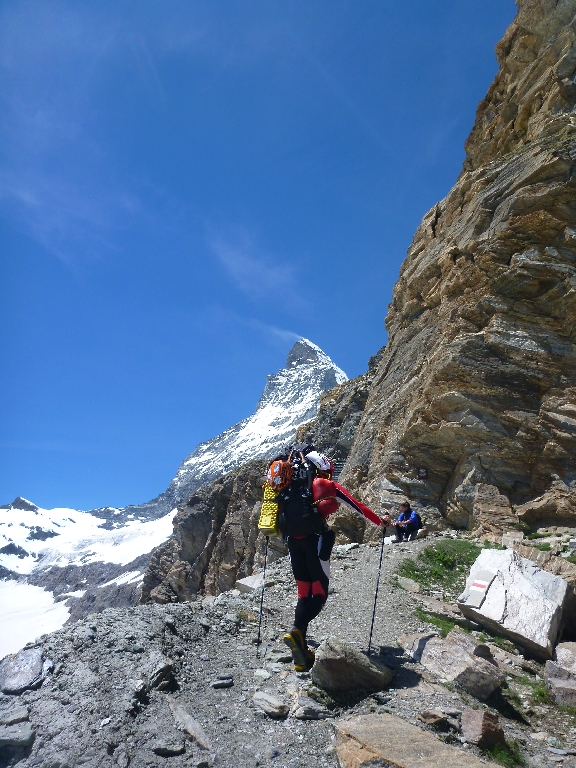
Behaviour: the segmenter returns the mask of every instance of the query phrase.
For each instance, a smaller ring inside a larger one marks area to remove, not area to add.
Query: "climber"
[[[412,540],[416,536],[417,532],[422,526],[421,519],[417,512],[413,511],[409,502],[404,502],[400,504],[400,513],[394,525],[396,533],[395,543]]]
[[[297,585],[298,595],[293,628],[284,635],[284,643],[291,649],[295,671],[308,671],[314,663],[314,652],[307,647],[306,636],[309,623],[317,617],[326,601],[328,592],[331,553],[335,540],[335,534],[326,524],[327,518],[337,510],[341,502],[377,525],[391,525],[388,514],[382,519],[365,505],[355,499],[341,486],[332,480],[333,464],[327,457],[314,450],[312,446],[295,446],[290,455],[297,455],[296,460],[292,459],[294,467],[293,477],[285,492],[281,493],[280,512],[282,532],[288,547],[293,574]],[[298,447],[306,450],[298,452]]]

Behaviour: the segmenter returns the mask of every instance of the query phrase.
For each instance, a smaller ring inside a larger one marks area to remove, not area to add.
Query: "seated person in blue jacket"
[[[396,522],[394,525],[396,533],[396,542],[409,541],[412,534],[417,532],[420,526],[418,516],[416,512],[412,510],[409,502],[403,502],[400,506],[400,513]]]

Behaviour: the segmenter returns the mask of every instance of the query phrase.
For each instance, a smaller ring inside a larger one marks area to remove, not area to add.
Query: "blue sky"
[[[41,505],[83,508],[144,502],[165,489],[182,459],[199,443],[252,413],[268,374],[283,366],[288,348],[302,334],[321,346],[351,377],[364,373],[368,358],[385,343],[384,316],[402,260],[422,215],[449,191],[459,173],[476,108],[498,69],[493,48],[516,13],[513,0],[410,0],[405,4],[384,0],[267,0],[34,2],[5,0],[0,6],[0,233],[1,253],[0,504],[22,495]]]

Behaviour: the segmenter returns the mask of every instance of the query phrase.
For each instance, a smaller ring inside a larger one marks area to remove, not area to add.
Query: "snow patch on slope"
[[[110,530],[102,529],[102,520],[86,512],[65,508],[47,510],[30,505],[35,509],[24,509],[14,506],[0,510],[0,565],[19,574],[26,574],[53,566],[83,565],[94,562],[105,562],[123,565],[150,551],[168,538],[172,531],[172,521],[175,510],[160,518],[143,523],[136,520],[130,520],[121,527]],[[38,538],[38,529],[50,535],[45,539]]]
[[[3,626],[7,630],[0,633],[0,659],[10,653],[15,653],[27,643],[32,641],[43,634],[55,631],[64,625],[69,616],[69,611],[64,602],[55,602],[52,594],[38,586],[11,581],[0,581],[0,614]]]

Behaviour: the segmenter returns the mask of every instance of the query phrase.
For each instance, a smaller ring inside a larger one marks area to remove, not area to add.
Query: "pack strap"
[[[316,505],[322,501],[331,499],[335,499],[338,497],[334,496],[325,496],[313,502],[314,505]]]

